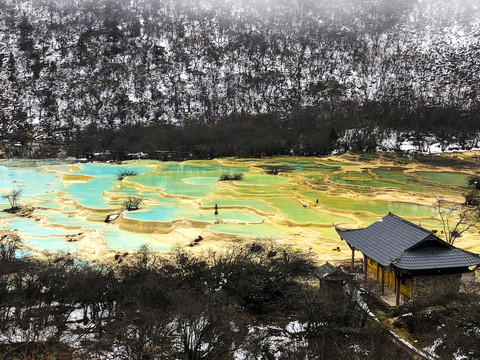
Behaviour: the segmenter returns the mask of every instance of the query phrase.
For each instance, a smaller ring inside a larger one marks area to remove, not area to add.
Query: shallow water
[[[11,168],[7,168],[1,165],[4,164],[0,162],[0,188],[6,191],[14,188],[22,190],[22,198],[26,198],[30,199],[34,196],[38,196],[64,189],[64,185],[60,180],[60,175],[56,173],[47,171],[42,168],[17,167]]]
[[[417,204],[409,202],[388,201],[378,200],[379,201],[365,199],[359,200],[336,196],[331,196],[320,193],[307,190],[302,192],[303,195],[309,198],[312,203],[316,197],[318,199],[321,206],[330,209],[335,209],[355,213],[360,212],[366,215],[368,214],[385,215],[390,212],[400,216],[409,218],[424,217],[430,217],[435,215],[432,207],[430,206]]]
[[[182,219],[206,222],[229,220],[244,222],[255,223],[262,221],[262,217],[248,210],[239,211],[237,210],[225,209],[219,207],[217,216],[213,210],[198,209],[190,206],[184,205],[175,206],[171,205],[164,205],[160,206],[153,206],[143,210],[127,212],[123,215],[127,218],[148,221],[160,221],[165,222]]]
[[[279,210],[283,217],[297,223],[317,223],[321,224],[342,223],[347,223],[352,220],[346,217],[337,215],[320,210],[320,208],[310,204],[306,205],[297,199],[285,197],[275,197],[268,200],[273,206]]]
[[[65,235],[69,234],[71,232],[66,229],[58,227],[50,227],[42,222],[27,218],[12,218],[9,222],[9,224],[4,226],[6,229],[17,230],[31,235],[42,236]]]
[[[68,253],[72,253],[77,251],[86,246],[83,244],[79,244],[75,242],[67,242],[65,237],[59,236],[51,236],[47,237],[34,237],[25,239],[25,244],[34,248],[45,251],[50,252]]]
[[[256,209],[263,213],[270,214],[275,214],[274,209],[264,200],[256,200],[252,199],[248,200],[248,199],[244,200],[239,198],[238,199],[216,196],[203,202],[203,206],[214,207],[216,203],[220,209],[224,207],[230,207],[249,208]]]
[[[143,245],[147,245],[150,251],[167,252],[172,250],[177,245],[174,243],[170,244],[159,241],[159,239],[153,235],[145,234],[134,234],[116,229],[104,229],[102,232],[108,244],[106,249],[115,250],[127,250],[138,251]]]
[[[421,182],[414,178],[403,174],[401,171],[395,171],[382,169],[374,170],[374,171],[379,177],[378,179],[366,171],[360,172],[350,172],[335,174],[329,178],[333,182],[344,185],[352,185],[376,189],[383,188],[395,188],[407,191],[413,191],[421,193],[432,193],[439,192],[435,185]]]
[[[273,224],[213,224],[209,226],[209,230],[214,232],[247,236],[251,237],[270,238],[276,238],[287,235],[288,231],[286,227],[281,226]]]
[[[108,199],[103,196],[104,191],[113,188],[121,182],[117,179],[121,170],[131,170],[135,172],[139,175],[152,171],[150,167],[133,162],[125,165],[89,163],[77,165],[78,170],[70,171],[69,174],[74,174],[92,176],[93,178],[84,182],[66,182],[64,191],[67,193],[64,197],[73,199],[85,207],[96,209],[116,208],[108,203]],[[137,178],[135,176],[128,178]]]
[[[456,172],[436,172],[422,171],[414,172],[423,179],[432,182],[445,185],[465,186],[468,180],[469,174],[462,173]]]
[[[40,216],[42,221],[18,217],[4,212],[0,213],[0,229],[15,229],[26,234],[26,245],[47,251],[75,251],[80,248],[93,251],[93,245],[82,242],[68,243],[65,235],[81,232],[96,232],[106,245],[95,244],[96,248],[103,246],[107,250],[135,250],[147,243],[153,251],[170,251],[177,242],[150,228],[152,234],[141,234],[135,229],[153,221],[169,223],[173,230],[177,220],[187,220],[182,226],[192,226],[211,233],[270,238],[291,237],[297,226],[312,234],[313,238],[339,240],[331,224],[354,228],[365,226],[390,212],[432,228],[439,226],[431,206],[416,203],[415,196],[443,194],[460,194],[469,176],[467,172],[432,171],[432,167],[415,169],[413,173],[408,167],[389,164],[372,165],[368,158],[365,163],[347,156],[324,159],[314,158],[300,158],[232,159],[177,162],[133,161],[119,165],[102,163],[72,164],[55,161],[16,161],[0,162],[0,191],[22,188],[21,202],[48,208],[36,210],[35,215]],[[143,205],[139,211],[124,212],[124,219],[134,223],[126,227],[129,231],[120,230],[119,224],[107,224],[101,221],[110,213],[120,213],[123,201],[129,197],[142,197]],[[408,194],[408,201],[373,200],[372,196],[379,194],[387,195]],[[223,173],[244,174],[242,181],[218,181]],[[269,175],[264,171],[279,165],[287,167],[289,171],[276,175]],[[135,171],[137,175],[118,180],[119,172],[126,169]],[[8,208],[8,203],[3,199],[0,210]],[[218,214],[214,213],[214,205],[218,205]]]

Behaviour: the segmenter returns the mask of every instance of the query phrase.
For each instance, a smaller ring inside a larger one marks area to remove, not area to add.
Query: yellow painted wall
[[[412,279],[405,279],[405,284],[401,284],[400,288],[400,292],[405,295],[409,298],[411,298],[411,285]]]
[[[371,277],[381,282],[381,268],[378,263],[371,259],[368,259],[367,266],[367,274]],[[391,289],[391,291],[395,291],[395,275],[389,271],[385,269],[384,277],[385,285]],[[400,292],[410,298],[411,296],[411,285],[412,279],[405,279],[405,283],[400,285]],[[378,279],[377,276],[377,270],[378,272]]]

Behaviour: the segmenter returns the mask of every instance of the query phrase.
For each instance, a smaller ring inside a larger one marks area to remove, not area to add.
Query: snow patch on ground
[[[439,357],[435,354],[435,350],[443,343],[443,340],[441,339],[436,339],[434,343],[430,346],[428,347],[424,347],[423,350],[424,350],[436,358],[438,358]]]

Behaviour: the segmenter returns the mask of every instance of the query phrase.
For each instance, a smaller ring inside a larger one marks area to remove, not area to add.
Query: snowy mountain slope
[[[0,134],[4,138],[13,133],[31,133],[38,138],[68,138],[77,129],[94,122],[104,127],[117,127],[123,124],[179,122],[214,122],[219,119],[244,114],[282,113],[298,107],[314,107],[331,104],[380,102],[394,104],[404,111],[425,107],[444,107],[468,111],[478,106],[480,91],[480,7],[475,0],[452,1],[446,0],[359,0],[350,2],[306,0],[286,1],[155,0],[117,1],[66,0],[61,2],[50,0],[0,0],[0,123]]]

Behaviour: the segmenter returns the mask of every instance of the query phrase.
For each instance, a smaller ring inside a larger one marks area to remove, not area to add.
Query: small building
[[[334,266],[328,262],[327,262],[316,269],[314,273],[319,280],[320,289],[321,291],[333,296],[338,296],[339,294],[343,294],[344,290],[345,283],[353,279],[353,275],[343,272],[338,266]]]
[[[461,285],[462,276],[469,271],[469,267],[480,265],[480,255],[460,249],[449,244],[438,237],[432,232],[390,213],[381,219],[365,228],[352,230],[336,228],[338,235],[348,244],[352,251],[351,266],[353,271],[355,253],[356,249],[363,254],[363,269],[365,277],[369,276],[377,279],[381,284],[383,295],[385,285],[396,294],[396,305],[411,300],[421,303],[432,302],[446,295],[457,293]]]
[[[321,299],[324,301],[322,307],[325,316],[331,320],[326,321],[334,322],[337,327],[341,328],[345,327],[350,329],[355,328],[360,328],[364,327],[367,318],[367,314],[359,304],[352,296],[351,288],[348,285],[355,275],[344,272],[339,266],[334,266],[327,262],[318,268],[313,272],[319,280]]]

